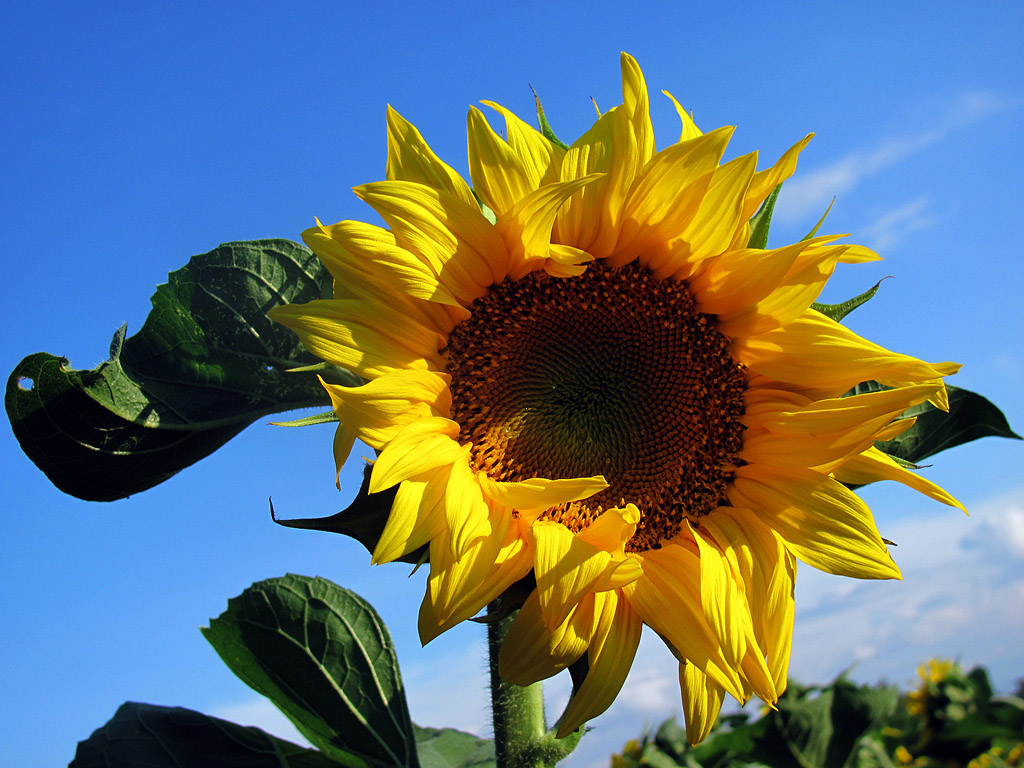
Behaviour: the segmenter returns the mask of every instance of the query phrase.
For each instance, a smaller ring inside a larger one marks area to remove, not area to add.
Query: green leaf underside
[[[359,596],[325,579],[290,575],[259,582],[229,601],[227,610],[201,631],[230,669],[250,687],[271,699],[311,743],[344,766],[418,766],[413,728],[409,715],[393,643],[385,625],[372,607]]]
[[[441,729],[419,727],[414,725],[414,729],[420,761],[422,768],[494,768],[496,764],[494,742],[488,739],[483,739],[472,734],[449,728]]]
[[[183,708],[128,702],[119,707],[114,717],[79,745],[69,768],[221,768],[228,765],[237,768],[338,768],[339,764],[322,753],[279,739],[253,727],[246,727]]]
[[[387,521],[397,490],[397,486],[371,495],[368,490],[373,465],[367,464],[364,468],[364,474],[360,489],[354,501],[344,510],[334,515],[321,518],[279,519],[274,515],[274,521],[285,527],[321,531],[345,535],[357,540],[372,554]],[[397,559],[401,562],[416,564],[422,561],[427,548],[425,546]]]
[[[899,460],[919,464],[922,460],[948,449],[971,441],[990,436],[1017,439],[1022,438],[1012,431],[1004,415],[996,406],[983,396],[971,391],[947,385],[949,400],[949,413],[943,412],[929,403],[912,406],[903,413],[902,417],[917,416],[917,421],[903,433],[890,441],[876,443],[877,447]],[[858,394],[878,391],[886,388],[876,382],[864,382],[852,390],[850,394]]]
[[[812,303],[811,307],[817,311],[827,316],[831,319],[837,322],[842,320],[853,311],[864,304],[875,296],[881,284],[886,278],[882,278],[874,286],[863,293],[848,300],[837,304],[823,304],[816,302]]]
[[[30,355],[18,364],[8,382],[4,404],[21,448],[60,490],[84,500],[111,501],[151,488],[217,449],[249,424],[274,412],[331,404],[314,373],[287,373],[289,368],[317,363],[291,331],[265,317],[268,310],[283,303],[300,303],[331,296],[331,277],[306,247],[283,239],[227,243],[208,253],[193,257],[185,267],[172,273],[151,299],[153,307],[140,332],[125,340],[123,327],[115,336],[110,359],[91,370],[71,370],[67,360],[44,352]]]

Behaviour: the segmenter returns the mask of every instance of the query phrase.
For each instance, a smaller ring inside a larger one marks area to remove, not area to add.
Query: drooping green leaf
[[[1022,439],[1010,427],[1003,413],[986,398],[974,392],[947,385],[949,400],[949,413],[943,412],[929,403],[913,406],[902,413],[903,417],[917,416],[917,421],[903,433],[892,440],[876,443],[877,447],[898,459],[916,464],[931,456],[955,446],[988,436]],[[878,391],[885,388],[874,381],[861,383],[851,393],[862,393]]]
[[[253,727],[246,727],[183,708],[128,702],[120,707],[112,719],[79,744],[70,768],[222,768],[339,768],[339,764],[322,753],[282,740]]]
[[[782,187],[779,183],[764,201],[759,209],[749,221],[751,229],[748,244],[749,248],[763,249],[767,247],[770,225],[775,205]]]
[[[359,541],[371,554],[374,550],[386,523],[397,491],[397,487],[372,494],[368,491],[372,467],[369,463],[364,468],[364,474],[360,489],[355,499],[346,509],[334,515],[321,518],[278,519],[272,505],[271,510],[274,521],[283,526],[300,529],[315,530],[346,535]],[[401,562],[418,563],[423,558],[426,546],[397,559]]]
[[[415,741],[393,643],[385,625],[371,606],[359,596],[324,579],[289,575],[256,583],[229,601],[227,610],[201,631],[232,671],[250,686],[272,700],[313,745],[344,765],[418,768]]]
[[[833,304],[812,303],[812,308],[824,314],[833,320],[839,322],[856,309],[874,297],[883,281],[888,278],[884,278],[877,282],[874,286],[861,294],[841,303]]]
[[[270,413],[331,403],[313,373],[287,373],[287,369],[316,362],[291,331],[265,317],[268,309],[286,302],[303,302],[329,295],[332,281],[315,256],[304,246],[284,240],[228,243],[195,258],[160,285],[151,300],[153,308],[139,333],[125,340],[123,327],[115,334],[109,360],[90,370],[72,370],[67,360],[43,352],[30,355],[18,364],[8,382],[4,404],[22,449],[60,490],[86,500],[113,501],[146,490],[217,449],[246,426]],[[360,383],[353,375],[336,368],[326,373],[342,383]]]
[[[472,734],[449,728],[439,729],[414,726],[419,757],[422,768],[494,768],[496,764],[494,741],[487,739],[483,739]]]

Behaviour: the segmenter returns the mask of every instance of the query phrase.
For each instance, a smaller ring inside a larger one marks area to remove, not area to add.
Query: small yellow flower
[[[590,670],[559,725],[563,736],[610,706],[630,669],[644,623],[658,632],[680,661],[679,676],[690,741],[700,742],[715,721],[725,692],[744,702],[754,694],[771,704],[785,688],[791,641],[796,559],[836,575],[900,578],[866,504],[843,484],[894,478],[948,505],[960,503],[872,446],[911,425],[897,416],[925,400],[946,408],[944,377],[958,371],[954,363],[932,364],[876,346],[811,308],[837,264],[876,260],[873,252],[831,234],[768,250],[748,247],[751,218],[771,191],[793,172],[808,135],[762,171],[755,152],[721,164],[732,128],[702,133],[675,100],[682,126],[679,141],[656,150],[644,78],[635,60],[622,55],[623,103],[607,111],[567,150],[552,142],[503,107],[486,101],[506,121],[503,139],[475,107],[468,114],[470,185],[434,154],[417,130],[389,108],[387,178],[354,189],[383,218],[387,228],[351,221],[310,229],[303,236],[335,278],[335,298],[273,311],[318,356],[368,379],[361,388],[325,384],[340,421],[334,447],[339,468],[358,438],[377,450],[369,491],[397,489],[390,515],[372,561],[386,563],[429,543],[430,572],[418,624],[424,642],[472,616],[516,582],[531,576],[537,585],[521,609],[500,654],[501,675],[523,686],[550,677],[586,654]],[[869,379],[890,389],[846,398],[844,392]]]

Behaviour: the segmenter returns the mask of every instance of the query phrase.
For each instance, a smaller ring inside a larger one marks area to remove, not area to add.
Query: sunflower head
[[[726,692],[743,702],[753,694],[770,703],[785,689],[793,616],[793,584],[797,559],[828,572],[862,578],[900,577],[867,506],[843,484],[895,478],[949,505],[959,502],[873,447],[911,425],[901,412],[926,401],[945,407],[944,377],[958,370],[953,363],[932,364],[876,346],[811,307],[837,264],[875,260],[875,253],[830,234],[771,249],[752,236],[751,220],[770,193],[792,174],[809,135],[760,171],[756,152],[723,162],[732,128],[702,132],[673,97],[682,124],[678,140],[658,150],[651,124],[646,83],[637,62],[622,54],[622,101],[566,148],[501,106],[484,101],[505,123],[500,134],[476,107],[468,115],[470,185],[434,153],[413,125],[389,108],[387,178],[354,190],[384,219],[385,228],[352,221],[309,229],[303,236],[334,276],[335,297],[273,311],[317,355],[366,379],[359,388],[325,384],[340,422],[334,447],[339,468],[358,438],[376,451],[369,491],[394,493],[388,520],[372,554],[375,563],[389,562],[428,545],[430,570],[418,625],[424,642],[476,613],[516,583],[528,594],[502,648],[500,671],[508,681],[529,685],[586,657],[590,669],[558,725],[562,736],[609,706],[625,679],[645,623],[655,630],[675,655],[690,741],[697,742],[710,730]],[[864,380],[882,384],[870,393],[843,396]]]

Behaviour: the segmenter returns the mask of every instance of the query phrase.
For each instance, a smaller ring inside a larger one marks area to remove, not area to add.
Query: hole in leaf
[[[28,377],[20,377],[18,380],[18,384],[19,388],[25,391],[33,391],[35,383],[33,379]]]

